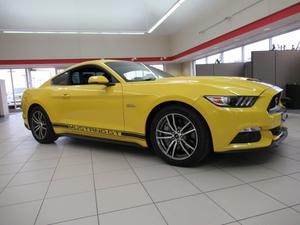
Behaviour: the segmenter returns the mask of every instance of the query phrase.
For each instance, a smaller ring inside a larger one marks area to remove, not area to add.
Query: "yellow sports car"
[[[48,81],[38,88],[29,89],[23,94],[22,103],[23,115],[25,126],[31,130],[34,137],[39,143],[50,143],[54,141],[60,136],[66,135],[105,139],[134,143],[147,147],[153,148],[158,155],[171,164],[181,166],[188,166],[199,162],[210,152],[243,151],[249,149],[263,148],[280,142],[287,136],[287,129],[282,125],[287,116],[280,100],[282,89],[271,85],[247,78],[210,76],[206,77],[176,77],[154,68],[141,63],[110,60],[97,60],[82,63],[71,67]]]

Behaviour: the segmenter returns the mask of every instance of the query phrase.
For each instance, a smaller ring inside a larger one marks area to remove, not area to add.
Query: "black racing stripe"
[[[122,132],[122,135],[125,136],[138,138],[143,139],[145,139],[145,136],[141,134],[128,132]]]
[[[125,132],[121,132],[121,135],[124,136],[137,138],[141,139],[145,139],[145,135],[137,133],[129,132],[123,131]],[[52,123],[53,126],[57,127],[70,128],[70,124],[56,123]],[[110,129],[99,128],[99,129],[108,130]],[[119,131],[116,130],[118,133]],[[114,130],[110,130],[113,131],[114,131]]]
[[[52,126],[59,127],[69,128],[68,127],[68,125],[67,124],[59,123],[52,123]]]

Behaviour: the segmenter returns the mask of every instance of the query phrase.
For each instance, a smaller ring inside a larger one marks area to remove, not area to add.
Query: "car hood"
[[[207,87],[211,90],[222,90],[226,93],[230,92],[228,93],[235,95],[248,95],[253,96],[259,95],[267,89],[271,88],[278,89],[280,92],[279,88],[270,84],[264,83],[254,79],[249,78],[233,77],[206,76],[186,77],[183,76],[179,77],[164,78],[155,81],[158,83],[163,83],[188,85],[186,84],[195,85],[199,85],[203,87]]]

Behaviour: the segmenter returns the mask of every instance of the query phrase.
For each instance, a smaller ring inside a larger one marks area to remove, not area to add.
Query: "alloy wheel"
[[[193,154],[197,147],[198,143],[198,135],[195,126],[190,119],[183,115],[178,113],[169,113],[160,119],[156,127],[156,133],[155,135],[156,141],[160,149],[165,155],[174,160],[183,160],[189,158]]]
[[[47,128],[46,119],[42,112],[40,111],[36,111],[34,112],[33,112],[31,120],[32,120],[32,126],[31,128],[35,136],[40,140],[44,139],[46,137],[47,133]]]

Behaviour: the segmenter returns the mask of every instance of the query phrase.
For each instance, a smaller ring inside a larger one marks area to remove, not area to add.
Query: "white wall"
[[[204,20],[196,20],[188,26],[180,30],[174,34],[170,38],[170,44],[171,54],[175,55],[183,51],[187,50],[200,44],[227,33],[264,17],[271,14],[281,10],[299,2],[298,0],[264,0],[256,5],[233,17],[230,21],[224,22],[210,29],[204,33],[199,34],[199,32],[220,21],[236,12],[244,6],[237,4],[228,4],[228,6],[218,10],[215,14],[208,17]],[[255,1],[249,0],[249,5]],[[241,0],[241,4],[243,3]]]
[[[240,5],[246,1],[235,4],[228,4],[228,6],[218,10],[215,14],[209,16],[204,20],[196,20],[176,33],[169,36],[141,35],[142,36],[126,35],[101,35],[41,34],[36,35],[32,34],[0,34],[0,60],[9,59],[61,59],[84,58],[127,57],[159,57],[172,56],[233,30],[285,8],[298,2],[298,0],[265,0],[260,3],[233,17],[231,21],[222,23],[202,34],[197,33],[200,31],[232,14],[244,6]],[[250,5],[255,0],[248,0]]]
[[[0,34],[0,59],[61,59],[84,58],[121,57],[162,57],[170,55],[168,38],[163,36],[133,35],[88,35],[56,34]]]

